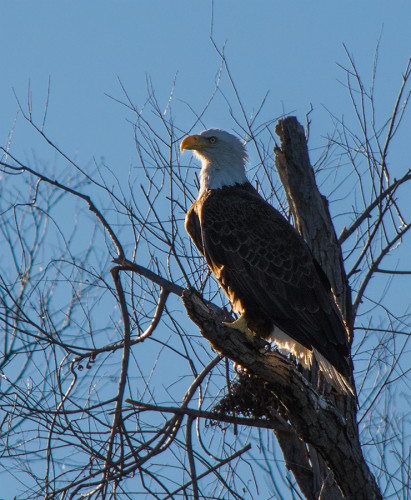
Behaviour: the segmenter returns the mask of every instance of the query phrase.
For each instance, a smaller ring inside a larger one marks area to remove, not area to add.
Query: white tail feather
[[[314,355],[319,367],[323,374],[326,380],[334,387],[341,392],[346,394],[350,393],[354,398],[355,396],[353,389],[344,376],[329,362],[324,357],[324,356],[315,349],[313,349]]]
[[[270,342],[274,342],[282,353],[287,355],[289,354],[293,355],[300,364],[306,369],[310,369],[312,365],[313,354],[325,378],[336,390],[345,394],[350,394],[355,397],[353,389],[348,382],[328,360],[320,353],[315,348],[311,351],[293,339],[277,327],[274,327],[271,338],[266,339]]]

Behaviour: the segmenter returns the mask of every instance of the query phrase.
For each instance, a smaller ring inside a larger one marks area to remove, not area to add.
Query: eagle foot
[[[250,340],[254,340],[255,336],[252,331],[248,328],[248,324],[244,314],[242,314],[238,319],[233,322],[222,322],[223,325],[237,330],[246,335]]]

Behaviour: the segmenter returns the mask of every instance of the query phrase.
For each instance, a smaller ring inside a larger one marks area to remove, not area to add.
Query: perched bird
[[[247,158],[245,146],[237,137],[223,130],[212,129],[186,137],[181,144],[181,151],[192,150],[201,163],[199,196],[187,212],[185,224],[186,230],[227,296],[234,312],[240,315],[239,319],[228,325],[243,332],[251,332],[277,344],[280,351],[292,355],[305,367],[310,368],[314,356],[326,379],[341,393],[354,393],[347,379],[351,375],[346,327],[334,299],[329,281],[304,240],[280,213],[260,196],[247,179],[245,169]]]

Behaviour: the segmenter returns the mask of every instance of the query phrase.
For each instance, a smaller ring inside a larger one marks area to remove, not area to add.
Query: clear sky
[[[312,104],[310,146],[313,158],[334,127],[328,111],[355,123],[348,93],[344,88],[345,74],[338,64],[349,65],[343,43],[353,56],[365,80],[369,82],[377,44],[380,39],[376,94],[379,104],[377,115],[381,121],[391,111],[406,63],[411,54],[411,0],[314,0],[296,0],[287,2],[275,0],[215,0],[213,8],[210,0],[130,0],[10,1],[0,0],[0,58],[2,70],[0,80],[0,144],[6,144],[13,128],[10,150],[18,158],[29,161],[35,156],[53,169],[55,156],[33,132],[19,113],[14,92],[25,105],[29,86],[35,120],[42,121],[49,79],[51,90],[45,131],[61,149],[81,166],[102,158],[115,172],[127,174],[130,168],[138,163],[129,111],[108,96],[124,100],[119,79],[138,108],[144,104],[147,94],[147,78],[151,78],[160,104],[165,110],[175,80],[173,103],[179,126],[189,128],[194,118],[186,103],[199,113],[214,90],[221,60],[209,38],[213,11],[213,37],[220,50],[223,45],[230,69],[248,114],[258,109],[261,99],[269,92],[261,121],[280,117],[284,112],[294,114],[303,122]],[[233,123],[224,99],[219,95],[204,116],[205,126],[232,129]],[[404,146],[396,155],[399,174],[409,163],[409,120],[403,130]],[[224,74],[220,88],[235,101]],[[398,303],[410,300],[405,293],[398,297]]]
[[[17,108],[12,88],[22,101],[26,100],[29,80],[34,110],[41,118],[49,77],[51,78],[51,96],[46,130],[69,155],[77,155],[79,163],[102,157],[117,168],[127,168],[136,159],[131,128],[126,122],[127,112],[108,98],[106,94],[121,98],[120,78],[136,105],[143,105],[146,94],[146,76],[151,77],[160,103],[166,105],[175,75],[177,79],[175,97],[188,102],[199,111],[214,88],[220,60],[210,41],[211,2],[187,0],[163,1],[72,1],[68,2],[43,1],[39,2],[18,1],[12,2],[1,1],[0,49],[2,68],[0,83],[0,137],[3,144],[15,119]],[[332,126],[322,106],[340,116],[349,105],[339,80],[345,77],[336,63],[347,64],[342,44],[345,43],[365,76],[370,74],[377,40],[381,37],[379,86],[389,109],[404,66],[411,51],[411,3],[407,0],[389,2],[378,0],[333,2],[321,0],[284,2],[271,1],[215,0],[214,5],[214,38],[220,47],[226,42],[225,52],[234,78],[249,113],[256,109],[265,93],[270,91],[267,112],[273,119],[284,111],[296,113],[302,121],[311,104],[315,110],[312,116],[314,132],[325,135]],[[229,125],[228,110],[217,103],[206,115],[206,126],[221,127]],[[28,152],[32,146],[22,119],[18,118],[13,141],[15,150]]]

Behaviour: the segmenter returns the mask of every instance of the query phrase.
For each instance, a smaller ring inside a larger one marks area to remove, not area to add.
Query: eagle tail
[[[328,383],[330,383],[336,390],[345,394],[351,394],[354,398],[356,397],[354,391],[352,387],[347,380],[326,358],[320,353],[315,349],[313,349],[314,355],[320,369]]]
[[[300,364],[306,369],[310,369],[312,365],[312,358],[315,357],[320,369],[328,383],[334,387],[339,392],[345,394],[351,394],[354,398],[356,397],[353,389],[345,377],[319,352],[314,347],[311,351],[293,339],[279,328],[275,326],[270,337],[266,340],[269,342],[274,342],[280,351],[287,355],[291,354],[296,360]]]

